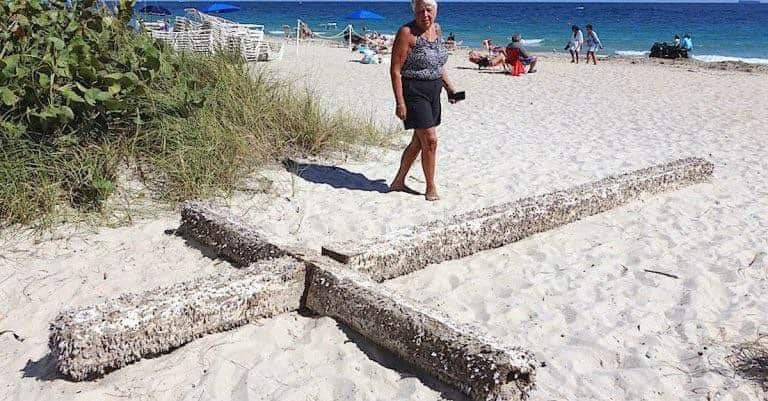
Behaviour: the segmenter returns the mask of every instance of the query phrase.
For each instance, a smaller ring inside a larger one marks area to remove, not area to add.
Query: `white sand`
[[[281,243],[319,248],[325,242],[375,236],[393,229],[560,188],[685,156],[705,156],[717,165],[712,182],[641,201],[505,247],[429,268],[384,284],[446,311],[458,321],[474,322],[495,335],[532,349],[546,366],[540,369],[534,400],[757,400],[766,397],[757,385],[734,374],[726,362],[733,344],[754,340],[767,331],[768,297],[768,257],[749,265],[758,253],[768,251],[768,79],[762,74],[608,62],[596,66],[574,65],[552,57],[542,60],[538,73],[518,78],[471,69],[461,53],[450,61],[450,73],[459,88],[467,91],[467,102],[444,106],[439,148],[438,182],[442,201],[428,204],[421,197],[353,189],[383,189],[396,170],[401,151],[377,150],[362,161],[339,162],[340,169],[306,168],[314,183],[277,168],[264,174],[275,183],[273,195],[235,195],[232,207]],[[0,253],[0,330],[13,330],[26,340],[19,343],[9,332],[0,337],[0,399],[15,400],[414,400],[463,399],[460,394],[415,371],[326,318],[314,319],[292,314],[197,340],[167,355],[136,363],[92,382],[74,383],[57,378],[47,354],[47,325],[60,309],[207,274],[227,264],[207,257],[164,230],[178,227],[178,215],[170,213],[126,227],[90,232],[81,228],[42,242],[5,233]],[[303,48],[299,61],[291,48],[283,61],[269,65],[316,89],[331,106],[371,114],[379,123],[395,123],[387,65],[361,65],[343,49]],[[423,190],[419,164],[415,165],[410,183]],[[648,273],[644,269],[669,272],[679,279]]]

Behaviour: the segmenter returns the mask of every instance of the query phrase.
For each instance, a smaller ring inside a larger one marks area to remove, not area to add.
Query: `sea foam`
[[[625,50],[619,50],[614,53],[617,55],[629,57],[644,57],[646,56],[651,52],[647,51]]]
[[[694,55],[690,57],[698,61],[708,62],[722,62],[726,61],[737,62],[742,62],[750,64],[757,64],[768,65],[768,59],[762,58],[747,58],[735,57],[712,55]]]
[[[530,46],[532,47],[541,46],[544,40],[545,39],[523,39],[522,42],[525,45]]]

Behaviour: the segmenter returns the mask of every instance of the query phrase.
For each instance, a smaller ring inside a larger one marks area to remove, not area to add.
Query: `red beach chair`
[[[519,55],[519,49],[515,48],[506,48],[505,53],[505,62],[509,67],[511,75],[518,76],[525,73],[525,67],[521,61]]]

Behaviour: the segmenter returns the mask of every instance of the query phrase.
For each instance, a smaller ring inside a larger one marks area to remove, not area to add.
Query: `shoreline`
[[[723,60],[725,61],[705,61],[692,58],[682,59],[671,59],[651,58],[647,56],[632,56],[616,54],[608,54],[598,53],[597,58],[602,61],[646,65],[671,66],[691,68],[691,67],[709,70],[735,71],[751,73],[768,73],[768,64],[756,63],[750,63],[743,61]],[[569,53],[538,50],[536,47],[527,47],[530,53],[539,57],[550,59],[567,59],[570,57]],[[330,42],[326,43],[318,40],[314,42],[306,41],[301,43],[301,47],[308,46],[312,46],[336,48],[344,48],[337,46],[332,46]],[[462,53],[466,54],[471,51],[486,52],[483,48],[461,47],[459,49],[450,51],[451,55],[456,56]],[[279,41],[290,46],[295,46],[295,40],[288,40],[279,36],[267,36],[272,40]],[[583,52],[582,56],[586,56]]]

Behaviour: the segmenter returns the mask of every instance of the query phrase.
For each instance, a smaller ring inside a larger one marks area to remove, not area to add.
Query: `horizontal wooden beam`
[[[261,319],[298,309],[305,286],[305,263],[290,257],[283,257],[258,263],[243,269],[228,268],[215,275],[137,294],[129,294],[95,305],[61,312],[50,326],[49,347],[60,372],[75,380],[83,380],[99,376],[145,357],[167,352],[206,334],[228,330]]]
[[[368,241],[347,241],[328,245],[322,248],[322,254],[331,257],[353,269],[366,273],[378,282],[410,273],[430,265],[468,256],[478,252],[503,246],[533,235],[621,206],[646,194],[656,194],[707,180],[712,174],[714,165],[701,158],[687,158],[606,178],[567,189],[523,199],[459,215],[445,221],[438,221],[418,226],[407,227]]]

